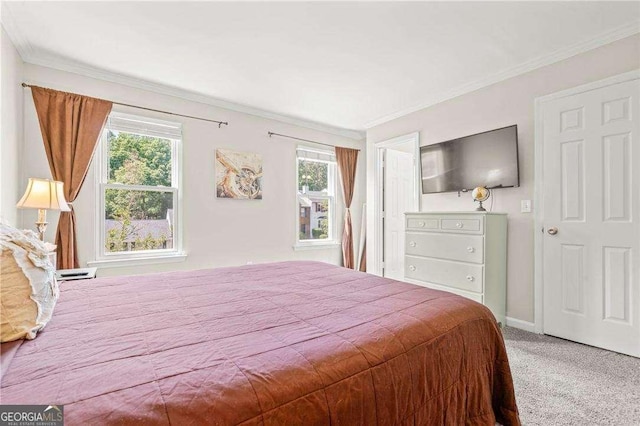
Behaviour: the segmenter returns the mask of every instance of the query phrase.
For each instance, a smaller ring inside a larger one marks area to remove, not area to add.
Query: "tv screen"
[[[421,147],[421,170],[422,190],[423,194],[470,190],[478,186],[484,186],[490,189],[496,188],[515,187],[519,186],[518,147],[517,139],[517,124],[507,127]]]

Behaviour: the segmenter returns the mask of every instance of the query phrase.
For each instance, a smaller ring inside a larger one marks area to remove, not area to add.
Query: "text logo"
[[[63,405],[0,405],[0,426],[63,426],[64,422]]]

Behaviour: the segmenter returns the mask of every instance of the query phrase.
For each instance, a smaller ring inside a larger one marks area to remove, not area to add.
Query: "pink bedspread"
[[[35,340],[23,342],[17,349],[0,386],[0,404],[64,404],[66,424],[285,425],[463,425],[519,424],[510,372],[502,337],[491,313],[480,304],[449,294],[316,262],[289,262],[231,268],[99,279],[63,283],[61,297],[51,322]]]

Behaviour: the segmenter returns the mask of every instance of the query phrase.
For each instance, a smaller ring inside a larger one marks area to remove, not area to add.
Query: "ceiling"
[[[203,95],[215,100],[345,129],[361,130],[386,120],[640,31],[640,2],[240,2],[23,2],[3,2],[3,24],[26,61],[63,68],[98,69],[105,75],[121,75]]]

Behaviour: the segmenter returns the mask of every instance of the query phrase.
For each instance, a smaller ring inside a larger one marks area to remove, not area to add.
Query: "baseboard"
[[[519,329],[530,332],[535,333],[535,325],[534,323],[518,319],[509,317],[506,317],[506,325],[510,327],[518,328]]]

